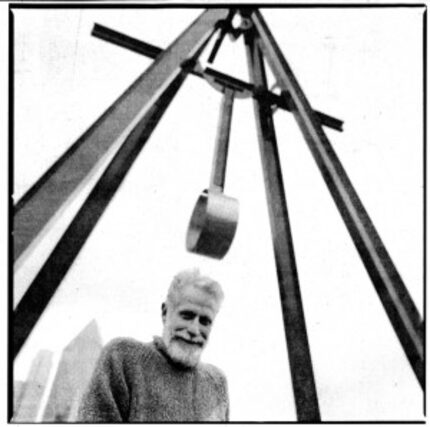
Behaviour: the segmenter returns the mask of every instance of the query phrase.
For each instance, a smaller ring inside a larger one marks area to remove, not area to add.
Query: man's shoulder
[[[134,355],[134,356],[144,354],[152,351],[152,343],[144,343],[137,340],[133,338],[127,337],[117,337],[108,342],[104,347],[103,352],[106,357],[113,357],[117,359],[126,357]]]
[[[211,378],[214,382],[218,383],[223,384],[226,382],[226,377],[223,371],[218,367],[212,364],[206,363],[201,363],[200,365],[200,369],[202,373]]]
[[[206,364],[201,364],[201,369],[204,373],[203,376],[209,386],[210,383],[210,388],[213,394],[228,407],[229,398],[228,397],[228,384],[227,379],[224,373],[221,369],[214,365],[204,363]]]

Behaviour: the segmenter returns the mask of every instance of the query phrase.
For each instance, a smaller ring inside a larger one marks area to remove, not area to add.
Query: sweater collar
[[[183,371],[192,371],[196,369],[198,367],[193,367],[185,366],[173,360],[168,353],[166,345],[163,339],[159,336],[154,336],[153,339],[153,343],[156,349],[166,358],[168,362],[176,368]]]

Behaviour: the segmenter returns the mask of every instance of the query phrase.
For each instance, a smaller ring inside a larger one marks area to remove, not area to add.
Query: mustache
[[[194,340],[186,338],[180,335],[175,335],[172,339],[182,341],[190,345],[194,345],[196,346],[203,347],[204,343],[204,341],[200,340]]]

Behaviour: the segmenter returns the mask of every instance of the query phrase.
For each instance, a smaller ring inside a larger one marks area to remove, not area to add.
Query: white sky
[[[25,379],[33,357],[40,348],[55,350],[57,358],[65,345],[93,318],[97,319],[104,342],[116,336],[132,336],[145,342],[161,332],[160,306],[172,277],[181,268],[196,266],[222,283],[227,297],[216,323],[204,359],[222,367],[229,380],[232,421],[281,421],[296,420],[269,225],[251,100],[235,101],[225,193],[240,200],[239,228],[229,254],[220,262],[185,252],[185,232],[197,196],[208,185],[221,96],[202,80],[190,76],[143,150],[14,364],[16,379]],[[267,9],[262,12],[314,108],[344,120],[344,133],[326,130],[330,139],[418,307],[423,313],[422,218],[422,8],[372,9]],[[316,166],[290,113],[278,110],[275,120],[320,407],[323,420],[422,420],[422,392]],[[149,65],[152,60],[89,36],[95,22],[165,48],[198,14],[200,10],[42,9],[38,10],[15,10],[15,201],[46,170]],[[39,246],[21,263],[14,276],[17,294],[28,284],[75,211],[71,209],[51,223],[51,229]],[[248,79],[243,39],[233,43],[226,39],[213,67],[243,79]],[[90,184],[72,205],[77,209],[90,188]]]

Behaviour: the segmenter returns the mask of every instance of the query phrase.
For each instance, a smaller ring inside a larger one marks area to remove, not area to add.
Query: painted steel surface
[[[164,52],[135,83],[129,95],[131,104],[139,103],[138,115],[130,118],[125,110],[121,115],[122,123],[126,128],[121,146],[50,255],[18,304],[13,314],[13,355],[17,355],[89,236],[121,184],[127,173],[188,74],[189,70],[213,33],[219,20],[226,18],[229,9],[209,9],[201,14]],[[115,128],[119,125],[113,120],[101,124],[107,129],[111,126]],[[124,109],[125,105],[121,103],[115,108]],[[91,147],[92,137],[85,142]],[[130,119],[126,124],[126,116]],[[60,168],[61,173],[66,172]]]
[[[254,107],[266,194],[276,266],[289,362],[298,421],[309,422],[320,421],[320,414],[305,320],[290,224],[274,125],[271,106],[267,102],[255,100]],[[262,54],[253,33],[248,33],[245,38],[250,77],[254,84],[263,90],[267,89],[267,83]]]
[[[224,187],[232,116],[235,93],[231,88],[225,88],[220,110],[220,117],[216,141],[209,189],[203,191],[198,199],[192,214],[186,238],[186,247],[188,251],[219,259],[223,258],[229,250],[235,235],[239,216],[239,204],[237,200],[223,194]]]
[[[321,125],[292,71],[259,11],[255,9],[250,14],[253,23],[261,39],[261,47],[270,67],[282,89],[288,93],[293,105],[293,113],[351,236],[380,299],[414,372],[422,388],[425,384],[424,365],[424,325],[420,315],[404,283],[346,173],[342,165],[323,130]]]
[[[253,96],[252,97],[256,98],[262,95],[266,96],[272,104],[286,111],[292,111],[289,103],[284,97],[267,90],[263,94],[259,93],[253,85],[249,83],[231,76],[209,67],[205,67],[204,71],[200,65],[196,65],[196,67],[190,72],[195,76],[206,79],[210,84],[218,90],[222,91],[224,87],[230,87],[235,89],[237,98]],[[154,59],[163,51],[160,47],[144,42],[103,26],[99,24],[95,24],[92,34],[96,37]],[[323,125],[338,131],[342,131],[343,121],[319,111],[315,111],[320,121]]]
[[[70,197],[94,170],[101,159],[119,139],[124,140],[140,117],[154,100],[160,90],[181,71],[180,65],[194,54],[193,49],[199,49],[214,32],[214,25],[228,16],[229,9],[210,9],[192,23],[193,31],[186,30],[160,55],[102,115],[54,164],[15,205],[13,222],[14,236],[14,258],[15,262],[44,228],[56,212],[67,203]]]
[[[198,199],[192,214],[186,237],[186,246],[188,251],[218,259],[223,258],[229,250],[235,235],[237,227],[239,215],[239,204],[237,200],[219,192],[214,192],[210,190],[204,190]]]

